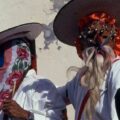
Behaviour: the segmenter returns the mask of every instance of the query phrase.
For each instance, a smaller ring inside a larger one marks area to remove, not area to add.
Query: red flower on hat
[[[18,84],[21,80],[23,76],[23,72],[21,71],[16,71],[18,70],[15,71],[11,73],[10,74],[7,80],[6,79],[6,83],[12,86],[13,86],[15,81],[16,81],[16,84]]]
[[[29,55],[26,49],[24,48],[18,48],[17,51],[18,57],[21,59],[27,59]]]

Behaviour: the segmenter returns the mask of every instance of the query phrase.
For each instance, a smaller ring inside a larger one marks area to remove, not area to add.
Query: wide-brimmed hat
[[[36,37],[40,34],[42,29],[42,25],[39,23],[28,23],[24,24],[10,28],[1,32],[0,33],[0,44],[2,44],[13,39],[18,38],[25,37],[29,39],[30,40],[35,40]]]
[[[89,14],[95,12],[105,12],[107,13],[116,19],[116,23],[119,28],[120,26],[120,0],[71,0],[70,2],[63,7],[57,15],[54,21],[53,27],[54,29],[55,34],[59,40],[69,45],[75,46],[74,41],[79,34],[79,32],[78,23],[80,19]]]

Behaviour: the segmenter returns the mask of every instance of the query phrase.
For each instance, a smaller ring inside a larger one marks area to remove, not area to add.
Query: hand
[[[10,116],[21,119],[26,120],[28,118],[29,114],[29,112],[20,107],[16,102],[17,101],[11,100],[5,100],[3,103],[3,109],[4,113],[8,115],[9,116]]]

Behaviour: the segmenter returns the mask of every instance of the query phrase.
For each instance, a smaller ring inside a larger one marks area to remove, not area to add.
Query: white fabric
[[[117,91],[120,87],[120,60],[119,60],[114,63],[113,64],[111,70],[106,76],[106,80],[100,88],[101,92],[100,102],[97,103],[96,108],[96,113],[94,115],[94,119],[92,120],[119,120],[117,116],[117,114],[115,106],[115,95]],[[81,73],[78,73],[74,79],[66,84],[67,85],[58,89],[60,93],[63,97],[64,98],[66,98],[67,95],[71,103],[72,103],[76,112],[75,115],[75,120],[77,120],[78,114],[82,101],[84,97],[87,92],[87,89],[84,87],[80,86],[80,78],[79,74]],[[81,120],[87,120],[84,117],[83,113],[82,116]]]
[[[30,70],[27,74],[19,88],[16,93],[13,99],[23,108],[26,110],[31,111],[33,114],[34,112],[34,120],[62,120],[61,116],[62,116],[61,110],[64,109],[65,104],[64,103],[61,97],[58,93],[55,87],[50,81],[46,79],[41,77],[42,76],[36,76],[36,74],[34,70]],[[2,118],[3,114],[1,110],[0,119],[0,120],[4,119]],[[19,119],[15,119],[13,120],[17,120]]]

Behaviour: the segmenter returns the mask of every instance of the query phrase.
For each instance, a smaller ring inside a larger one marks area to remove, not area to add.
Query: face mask
[[[15,88],[15,86],[17,87],[21,82],[22,81],[24,76],[28,70],[31,65],[31,53],[29,48],[29,44],[25,38],[19,38],[17,39],[9,41],[11,42],[6,43],[3,45],[1,45],[0,54],[0,86],[0,109],[2,106],[2,104],[5,99],[11,98]]]

